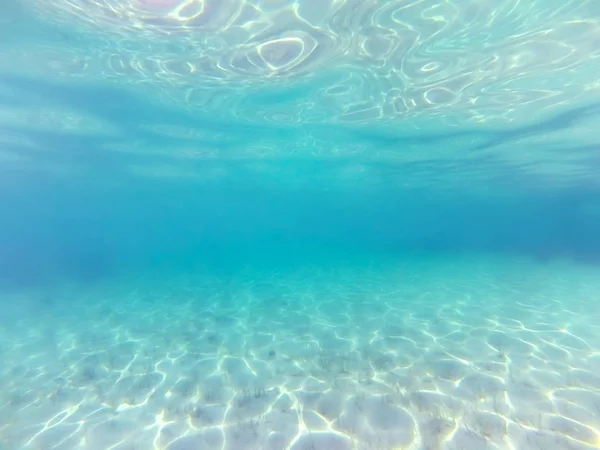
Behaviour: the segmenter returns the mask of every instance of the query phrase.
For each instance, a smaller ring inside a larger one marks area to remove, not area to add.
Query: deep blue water
[[[588,155],[577,159],[581,175],[538,175],[533,163],[502,163],[502,154],[524,136],[542,139],[550,131],[568,134],[570,126],[597,121],[598,106],[592,104],[525,125],[512,125],[505,130],[437,130],[423,134],[386,131],[364,124],[355,127],[327,124],[269,125],[198,119],[191,113],[154,105],[150,100],[118,86],[48,81],[25,76],[1,75],[4,94],[1,100],[3,108],[34,111],[48,105],[100,121],[115,131],[109,134],[37,128],[33,122],[2,125],[6,158],[2,163],[0,229],[3,245],[0,257],[0,280],[7,285],[49,282],[57,274],[88,280],[105,277],[123,268],[157,263],[180,264],[211,261],[218,266],[256,258],[265,263],[272,256],[275,260],[309,258],[312,251],[399,253],[410,251],[511,254],[545,260],[566,258],[583,264],[600,262],[600,192],[595,175],[600,163],[593,144],[583,149],[567,146],[548,152],[554,164],[570,169],[572,155]],[[358,155],[312,156],[310,147],[287,155],[287,148],[311,133],[325,146],[361,144],[367,149]],[[442,148],[445,154],[424,160],[403,161],[404,146],[420,147],[422,141],[423,150]],[[242,153],[263,139],[282,147],[280,156],[256,157]],[[200,136],[166,136],[152,129],[161,126],[181,127]],[[135,141],[136,151],[106,151],[112,145],[126,146]],[[219,154],[194,156],[194,151],[208,147]],[[191,156],[170,155],[170,149],[190,149]],[[453,143],[463,136],[477,143],[462,147]],[[377,157],[378,151],[385,151],[391,156]]]
[[[594,175],[600,164],[594,148],[565,147],[549,152],[555,165],[580,153],[588,156],[576,159],[585,177],[535,174],[535,163],[502,163],[502,153],[524,136],[542,138],[550,131],[568,133],[571,126],[593,123],[599,108],[592,104],[525,125],[514,125],[504,130],[437,130],[424,134],[382,131],[365,123],[355,127],[327,124],[289,125],[257,124],[197,119],[191,113],[154,105],[150,100],[117,86],[49,81],[23,76],[3,75],[3,108],[35,111],[48,105],[98,120],[114,131],[110,134],[51,129],[36,130],[35,123],[4,124],[4,152],[16,158],[2,161],[1,228],[3,243],[1,280],[8,284],[47,282],[58,274],[85,279],[104,277],[127,266],[163,261],[172,264],[213,261],[217,265],[255,257],[266,263],[271,254],[279,265],[282,258],[310,258],[308,247],[318,251],[403,252],[409,251],[506,253],[541,259],[565,258],[584,263],[597,263],[600,256],[600,191]],[[319,157],[299,152],[287,155],[287,149],[311,133],[325,145],[342,147],[359,143],[367,148],[361,154]],[[402,161],[404,146],[421,146],[425,149],[442,148],[447,155],[422,160]],[[265,139],[282,147],[281,156],[255,157],[239,153]],[[152,128],[162,126],[180,127],[201,136],[164,136]],[[133,141],[139,151],[106,151],[110,145],[130,145]],[[477,143],[464,147],[453,143],[463,135]],[[192,155],[207,146],[220,154],[214,156]],[[191,156],[171,155],[169,149],[190,149]],[[132,167],[146,169],[149,173],[133,173]],[[393,156],[377,157],[377,152],[384,150]],[[463,162],[461,155],[477,155]]]
[[[551,193],[517,192],[507,198],[489,200],[469,192],[446,193],[433,190],[387,191],[381,189],[365,192],[343,189],[321,191],[317,188],[283,189],[218,185],[214,186],[173,185],[164,181],[106,188],[78,186],[70,182],[27,177],[27,185],[12,183],[2,194],[2,221],[3,251],[1,256],[2,282],[6,285],[47,283],[59,275],[88,281],[109,276],[122,270],[156,264],[183,265],[198,263],[224,268],[246,263],[275,264],[299,262],[331,252],[389,254],[419,251],[450,253],[491,253],[529,257],[542,261],[565,259],[584,264],[600,263],[600,214],[590,210],[598,201],[594,190],[571,190]]]

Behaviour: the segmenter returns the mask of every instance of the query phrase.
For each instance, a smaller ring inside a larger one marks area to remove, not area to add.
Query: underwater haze
[[[0,9],[0,449],[163,450],[372,450],[600,449],[600,2],[587,0],[3,0]]]

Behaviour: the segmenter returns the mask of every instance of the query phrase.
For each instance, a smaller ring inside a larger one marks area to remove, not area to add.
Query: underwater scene
[[[600,450],[600,1],[590,0],[4,0],[0,2],[0,450]]]

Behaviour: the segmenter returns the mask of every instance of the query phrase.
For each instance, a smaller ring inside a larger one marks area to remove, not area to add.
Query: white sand
[[[523,261],[445,260],[408,259],[401,261],[333,269],[306,268],[295,273],[243,273],[233,280],[200,275],[108,281],[102,286],[66,287],[52,294],[52,302],[39,293],[4,294],[5,313],[0,323],[0,449],[169,449],[312,449],[591,449],[600,448],[600,269],[559,265],[537,266]]]

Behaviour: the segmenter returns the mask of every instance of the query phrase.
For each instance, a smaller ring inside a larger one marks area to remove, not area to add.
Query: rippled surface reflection
[[[527,178],[537,184],[552,177],[552,183],[594,183],[598,165],[598,141],[595,130],[600,99],[600,5],[597,1],[503,0],[454,1],[426,0],[301,0],[13,0],[2,5],[4,22],[0,47],[1,142],[7,149],[0,158],[13,161],[36,156],[25,150],[38,146],[40,137],[26,133],[32,129],[61,134],[44,141],[57,141],[74,132],[95,135],[99,151],[139,154],[159,137],[171,159],[144,172],[181,173],[180,159],[250,158],[271,161],[281,156],[366,157],[328,175],[337,180],[358,175],[380,183],[387,175],[372,164],[372,157],[381,163],[418,164],[414,182],[462,177],[490,180],[492,171],[502,179]],[[128,95],[144,110],[170,108],[186,120],[130,118],[126,106],[98,106],[106,97],[118,99]],[[224,124],[245,127],[232,142]],[[62,90],[61,102],[48,101],[47,93]],[[38,106],[15,115],[24,100]],[[97,101],[83,106],[82,95]],[[413,184],[407,175],[400,184]],[[131,140],[131,129],[139,131]]]

